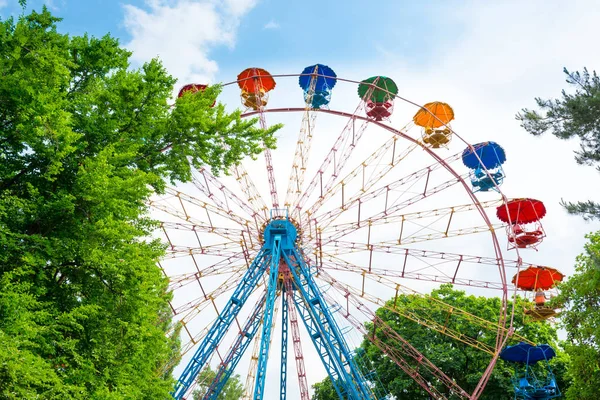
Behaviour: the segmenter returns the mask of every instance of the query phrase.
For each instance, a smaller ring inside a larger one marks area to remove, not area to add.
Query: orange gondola
[[[531,266],[514,275],[512,279],[512,283],[522,290],[532,291],[547,290],[553,287],[563,280],[564,276],[561,272],[554,268],[541,266]]]
[[[511,282],[519,289],[533,293],[532,297],[533,301],[533,307],[524,309],[524,314],[534,321],[541,321],[553,317],[558,314],[554,306],[547,304],[548,297],[545,291],[554,287],[563,280],[564,276],[561,272],[554,268],[541,266],[530,266],[514,275]]]
[[[424,143],[431,145],[432,148],[439,148],[448,144],[451,139],[452,130],[449,126],[450,121],[454,120],[454,110],[446,103],[436,101],[426,104],[414,115],[413,120],[414,124],[424,128],[422,136]]]

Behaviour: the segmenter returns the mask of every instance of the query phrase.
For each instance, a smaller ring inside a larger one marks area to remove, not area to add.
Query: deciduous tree
[[[217,400],[240,400],[244,393],[244,388],[239,375],[231,375],[225,384],[217,397]],[[201,371],[196,380],[198,389],[193,392],[193,396],[194,400],[200,400],[207,392],[216,376],[216,372],[209,367]]]
[[[410,311],[429,318],[464,335],[493,347],[496,336],[494,330],[482,329],[480,324],[472,323],[470,319],[451,315],[446,311],[431,309],[431,302],[420,295],[403,295],[389,301],[386,306],[376,310],[377,315],[465,390],[472,392],[491,358],[489,354],[450,337],[442,333],[424,326],[402,316]],[[430,399],[429,394],[424,390],[375,345],[365,337],[362,346],[367,355],[362,359],[367,361],[368,372],[374,372],[377,379],[373,384],[384,386],[377,391],[391,394],[399,399]],[[500,313],[500,298],[468,296],[464,291],[452,289],[452,285],[442,285],[439,289],[433,290],[430,296],[451,306],[490,321],[497,321]],[[516,302],[515,332],[536,343],[548,343],[558,349],[556,329],[547,323],[535,322],[524,324],[521,313],[525,307],[531,307],[530,303],[521,299]],[[514,392],[511,382],[513,366],[500,360],[497,364],[480,399],[490,399],[512,398]],[[314,400],[334,400],[336,396],[327,390],[326,380],[315,386]],[[562,352],[554,366],[560,387],[565,387],[567,383],[564,378],[565,362]],[[375,327],[377,338],[392,346],[398,345],[395,339],[381,333],[379,328]],[[443,386],[436,382],[431,382],[450,398],[455,398]],[[373,324],[368,323],[367,327],[372,335]],[[398,309],[401,313],[396,313],[393,309]]]
[[[560,294],[557,301],[563,304],[564,309],[562,313],[561,322],[567,333],[566,351],[570,356],[569,373],[572,380],[572,385],[566,392],[567,399],[596,400],[600,383],[600,231],[586,237],[590,240],[585,246],[585,253],[578,257],[575,269],[575,274],[564,283],[560,285]]]
[[[166,280],[155,263],[165,252],[162,243],[147,239],[155,226],[144,203],[153,192],[163,190],[166,181],[185,181],[191,178],[190,164],[210,166],[215,172],[224,171],[245,156],[256,156],[264,144],[273,148],[275,127],[267,131],[256,128],[253,120],[240,120],[240,112],[227,113],[221,104],[211,107],[221,88],[214,86],[202,93],[188,94],[170,105],[175,82],[158,60],[151,60],[138,69],[129,67],[129,54],[113,37],[70,36],[57,32],[58,19],[46,9],[15,19],[0,21],[0,397],[8,399],[167,399],[174,382],[166,365],[177,353],[177,327],[172,327]]]

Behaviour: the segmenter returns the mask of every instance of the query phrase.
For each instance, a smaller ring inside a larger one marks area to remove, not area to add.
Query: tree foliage
[[[564,72],[567,76],[567,83],[574,88],[574,93],[569,93],[563,89],[561,98],[549,100],[539,98],[535,99],[541,113],[534,110],[524,109],[515,117],[521,122],[521,126],[529,133],[537,136],[549,132],[561,139],[570,139],[576,137],[580,139],[580,150],[576,152],[575,159],[580,164],[594,166],[600,171],[600,78],[594,70],[591,74],[584,68],[583,72],[569,72],[565,67]],[[575,203],[563,202],[563,204],[570,213],[582,215],[584,219],[600,219],[600,204],[590,200]]]
[[[177,100],[173,108],[169,103],[175,81],[155,59],[136,69],[129,69],[129,55],[113,37],[72,37],[57,32],[58,19],[46,9],[0,23],[0,397],[8,399],[165,399],[174,382],[164,365],[178,353],[177,331],[172,329],[166,281],[155,263],[165,252],[161,243],[147,239],[156,224],[149,218],[145,202],[154,190],[160,191],[168,180],[190,180],[190,163],[210,166],[215,172],[224,171],[245,156],[256,156],[264,143],[273,148],[275,127],[266,131],[256,128],[253,120],[240,120],[240,112],[227,113],[222,104],[210,107],[221,89],[216,85],[203,93],[189,94]]]
[[[217,397],[217,400],[237,400],[241,399],[244,393],[244,387],[240,380],[240,376],[236,374],[229,377],[223,388]],[[216,376],[216,372],[209,367],[207,367],[200,372],[196,380],[198,389],[193,392],[193,400],[201,400],[209,389]]]
[[[560,295],[557,301],[564,306],[561,322],[567,332],[568,340],[565,349],[570,357],[569,372],[573,384],[567,392],[567,397],[571,399],[592,399],[600,386],[600,284],[600,232],[588,236],[589,242],[585,247],[585,253],[578,257],[574,275],[565,282],[559,285]],[[578,137],[582,145],[575,157],[578,163],[596,167],[600,172],[600,78],[594,70],[591,74],[584,68],[583,72],[569,72],[566,68],[567,83],[575,89],[574,93],[568,93],[563,90],[561,99],[549,100],[536,99],[539,107],[544,111],[543,115],[535,111],[524,109],[517,117],[528,132],[537,135],[550,131],[554,135],[563,139]],[[600,219],[600,203],[589,200],[576,203],[563,203],[569,212],[581,215],[585,220]]]
[[[316,383],[312,385],[313,393],[312,400],[338,400],[338,396],[333,384],[331,380],[328,376],[327,378],[320,382],[316,382]]]
[[[463,388],[468,391],[473,391],[490,360],[490,355],[441,333],[423,326],[394,312],[394,307],[404,312],[411,311],[424,315],[467,336],[492,346],[495,345],[495,330],[486,330],[464,318],[449,315],[446,311],[431,309],[431,302],[419,295],[403,295],[386,303],[386,308],[377,309],[376,314]],[[429,395],[411,378],[406,374],[388,357],[381,352],[369,339],[365,338],[361,346],[365,351],[369,372],[373,371],[379,380],[374,384],[383,386],[378,392],[392,394],[395,398],[422,399],[429,399]],[[449,284],[432,291],[431,296],[449,305],[490,321],[498,321],[501,303],[499,298],[492,298],[469,296],[463,291],[453,289]],[[537,343],[548,343],[558,349],[556,329],[546,323],[534,323],[524,324],[523,319],[518,317],[523,308],[532,306],[526,300],[518,299],[516,305],[515,332]],[[514,371],[512,365],[499,360],[480,399],[491,399],[510,398],[514,392],[510,379]],[[332,400],[337,398],[326,390],[330,384],[327,379],[315,386],[314,400]],[[564,374],[566,357],[562,353],[554,367],[560,386],[566,386]],[[392,346],[397,346],[395,339],[383,334],[380,328],[376,328],[375,334],[384,342]],[[447,389],[434,383],[441,392],[452,398]],[[371,335],[373,331],[373,324],[366,324]]]
[[[560,286],[560,293],[557,299],[563,306],[561,322],[567,333],[568,339],[565,347],[571,361],[569,371],[572,381],[572,386],[566,391],[567,399],[596,399],[600,382],[600,231],[586,236],[589,240],[585,247],[585,253],[577,257],[576,273]]]

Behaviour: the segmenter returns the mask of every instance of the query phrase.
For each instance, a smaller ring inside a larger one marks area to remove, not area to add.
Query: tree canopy
[[[443,324],[467,336],[492,346],[495,344],[495,335],[492,330],[482,329],[480,325],[472,323],[467,318],[450,315],[445,311],[431,309],[431,303],[419,295],[403,295],[388,302],[376,311],[377,315],[465,390],[473,391],[491,358],[489,354],[402,316],[402,314],[411,311],[423,315],[424,310],[430,310],[427,315],[438,323]],[[384,386],[378,392],[392,394],[396,398],[429,399],[429,395],[411,378],[406,374],[370,340],[365,338],[361,346],[365,350],[368,372],[379,379],[373,384]],[[497,321],[500,313],[500,299],[468,295],[463,291],[453,289],[452,285],[446,284],[431,292],[431,297],[449,305],[490,321]],[[531,307],[531,303],[519,298],[516,303],[515,333],[519,334],[536,343],[547,343],[557,348],[557,331],[550,324],[537,322],[525,324],[519,313],[526,307]],[[480,399],[491,399],[508,398],[514,393],[510,378],[513,373],[513,366],[500,360],[497,364]],[[313,386],[315,390],[313,400],[332,400],[336,398],[335,393],[330,391],[328,379]],[[567,384],[564,378],[564,355],[560,354],[554,368],[559,382],[559,387]],[[375,333],[380,340],[395,347],[395,339],[383,334],[379,328],[375,327]],[[373,324],[367,324],[370,336],[373,332]],[[441,385],[439,390],[453,398]]]
[[[576,273],[560,286],[560,293],[557,299],[558,303],[563,305],[563,310],[561,316],[561,323],[567,332],[567,343],[565,347],[571,361],[569,371],[572,381],[572,385],[566,392],[567,399],[590,400],[597,398],[598,388],[600,388],[600,231],[586,236],[589,240],[585,247],[585,253],[578,257],[575,269]]]
[[[560,320],[568,338],[565,349],[570,359],[569,372],[573,385],[565,392],[568,399],[594,399],[600,383],[600,297],[600,232],[588,235],[589,242],[585,245],[585,253],[577,258],[575,273],[559,286],[560,295],[556,300],[558,306],[563,306]],[[564,68],[568,84],[575,89],[571,94],[564,90],[560,99],[549,100],[535,99],[544,114],[525,109],[517,117],[528,132],[537,136],[548,131],[562,139],[578,137],[581,143],[580,149],[576,154],[576,161],[584,165],[595,166],[600,172],[600,78],[594,70],[591,74],[584,68],[583,72],[570,72]],[[580,215],[587,220],[600,220],[600,204],[591,200],[575,203],[563,203],[569,212]]]
[[[191,166],[209,165],[216,173],[224,171],[244,157],[258,154],[264,144],[273,148],[276,126],[268,130],[256,129],[254,120],[240,120],[240,112],[227,113],[221,104],[211,107],[221,88],[214,86],[201,93],[187,94],[170,105],[175,81],[157,60],[151,60],[138,69],[129,68],[129,53],[112,37],[69,36],[58,32],[58,19],[46,9],[0,22],[0,215],[0,397],[8,399],[167,399],[174,383],[170,370],[163,367],[178,354],[177,328],[172,326],[167,283],[155,262],[163,255],[164,245],[148,238],[155,227],[145,204],[152,192],[162,190],[167,181],[187,181],[191,175]]]
[[[223,388],[217,397],[217,400],[240,400],[244,393],[244,387],[240,380],[240,376],[236,374],[229,377]],[[201,371],[196,380],[198,389],[193,392],[193,400],[201,400],[209,389],[216,376],[216,372],[209,367],[207,367]]]
[[[591,75],[585,67],[582,73],[568,71],[565,67],[564,72],[567,77],[566,82],[575,90],[572,94],[563,89],[561,98],[552,100],[536,98],[536,102],[541,111],[525,109],[515,117],[521,122],[521,126],[529,133],[537,136],[548,132],[561,139],[580,138],[580,150],[576,152],[575,159],[580,164],[594,166],[600,172],[600,78],[594,70]],[[563,204],[570,213],[582,215],[584,219],[600,219],[600,205],[592,200],[575,202],[563,202]]]

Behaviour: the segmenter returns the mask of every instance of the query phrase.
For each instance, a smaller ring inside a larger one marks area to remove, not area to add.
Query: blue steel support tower
[[[300,315],[323,364],[340,398],[355,400],[375,399],[373,393],[358,367],[344,338],[314,279],[304,256],[298,245],[296,224],[288,218],[287,210],[271,210],[271,218],[263,231],[263,245],[220,314],[209,330],[179,378],[172,394],[175,399],[184,399],[201,370],[206,367],[211,356],[216,350],[226,333],[264,274],[268,274],[266,293],[255,307],[218,369],[217,374],[204,397],[206,399],[216,399],[253,337],[259,330],[261,319],[262,325],[260,348],[254,393],[254,399],[272,399],[275,393],[265,393],[265,383],[275,303],[280,293],[283,302],[280,388],[280,400],[286,399],[287,357],[287,334],[288,314],[287,303],[284,296],[292,296],[295,307]],[[292,293],[284,293],[281,276],[285,273],[292,279]]]

